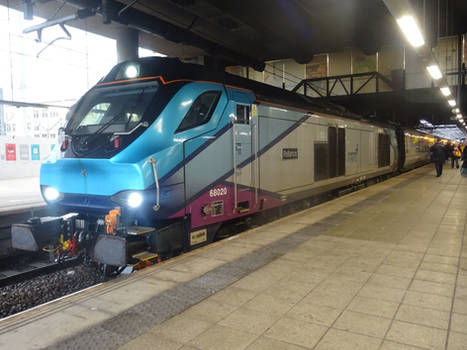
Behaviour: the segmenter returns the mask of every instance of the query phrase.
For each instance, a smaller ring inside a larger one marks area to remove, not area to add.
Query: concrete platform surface
[[[8,212],[37,207],[45,205],[40,192],[39,177],[25,177],[27,178],[8,179],[0,180],[0,214]]]
[[[467,349],[467,255],[465,222],[467,209],[467,178],[462,178],[457,170],[446,169],[443,177],[435,178],[433,166],[427,166],[351,194],[132,274],[16,316],[0,321],[0,349],[215,349],[265,349],[368,350]]]

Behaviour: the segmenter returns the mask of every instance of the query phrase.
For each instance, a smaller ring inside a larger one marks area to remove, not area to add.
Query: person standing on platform
[[[445,149],[439,138],[436,138],[436,143],[430,147],[431,154],[431,158],[435,165],[436,173],[436,177],[440,177],[442,175],[443,165],[446,159],[445,153]]]
[[[453,158],[453,153],[454,147],[452,143],[450,142],[449,142],[445,145],[444,146],[445,152],[445,156],[446,160],[451,159],[452,162]]]
[[[467,176],[467,141],[466,141],[463,146],[464,146],[463,149],[461,157],[461,159],[463,162],[461,166],[461,175],[466,176]]]
[[[454,162],[456,165],[457,170],[459,167],[459,158],[460,158],[462,153],[459,147],[459,145],[455,144],[454,144],[452,152],[451,161],[451,168],[454,168]]]

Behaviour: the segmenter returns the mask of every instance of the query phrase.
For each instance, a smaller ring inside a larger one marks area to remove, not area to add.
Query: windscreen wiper
[[[92,133],[85,133],[80,135],[80,134],[76,132],[79,131],[81,129],[88,128],[88,125],[82,125],[78,126],[74,131],[76,131],[69,134],[72,136],[89,136],[98,135],[100,134],[114,122],[121,114],[122,113],[117,113],[116,115],[111,118],[111,120],[110,120],[98,128],[96,132]]]
[[[122,115],[122,112],[118,113],[114,116],[106,123],[101,126],[94,134],[94,135],[98,135],[102,134],[104,130],[105,130],[110,126],[111,126],[116,119]]]
[[[128,131],[122,132],[115,132],[112,134],[112,138],[114,136],[126,135],[130,135],[131,134],[140,127],[145,127],[146,129],[149,125],[150,124],[146,121],[145,121],[138,123],[134,128]]]
[[[113,124],[113,122],[123,113],[119,112],[108,121],[108,122],[103,125],[94,133],[93,134],[73,135],[71,136],[75,136],[79,137],[82,141],[85,140],[84,143],[86,145],[91,145],[99,136],[103,131],[111,125]],[[91,150],[87,148],[83,150],[77,150],[76,146],[73,146],[74,143],[72,141],[72,145],[74,152],[81,154],[84,154],[84,152],[93,152],[95,151],[103,145],[98,145],[91,149]]]

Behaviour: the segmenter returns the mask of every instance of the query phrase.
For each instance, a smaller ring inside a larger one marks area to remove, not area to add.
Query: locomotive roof
[[[131,61],[127,61],[120,63],[113,68],[98,84],[106,84],[119,81],[123,82],[132,81],[129,79],[123,80],[121,73],[124,68],[131,64],[139,64],[139,80],[159,77],[163,83],[167,83],[181,81],[206,81],[228,85],[232,87],[249,90],[253,92],[258,100],[284,105],[307,110],[311,112],[320,112],[365,121],[361,116],[350,112],[340,106],[324,101],[315,100],[300,94],[283,89],[223,72],[210,70],[203,66],[196,64],[182,62],[177,58],[146,57]]]

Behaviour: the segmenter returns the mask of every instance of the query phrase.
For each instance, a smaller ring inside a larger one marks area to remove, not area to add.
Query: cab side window
[[[192,105],[176,131],[179,132],[190,129],[197,126],[207,123],[210,119],[214,111],[220,97],[221,93],[220,91],[207,91],[198,96]]]
[[[249,124],[250,120],[250,107],[245,105],[239,105],[241,104],[237,105],[237,117],[235,123],[238,124]]]

